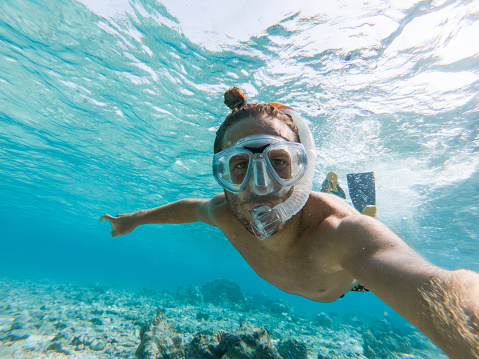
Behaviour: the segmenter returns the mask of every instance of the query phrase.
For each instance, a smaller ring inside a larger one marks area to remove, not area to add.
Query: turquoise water
[[[217,229],[202,224],[146,226],[124,237],[110,238],[108,224],[98,222],[102,213],[118,214],[156,206],[187,197],[209,198],[221,190],[212,178],[210,166],[215,131],[228,113],[223,103],[223,92],[234,84],[245,89],[251,101],[288,103],[310,121],[319,154],[314,185],[317,191],[328,171],[336,171],[346,188],[346,173],[376,171],[378,217],[432,263],[451,269],[464,268],[479,271],[479,103],[479,3],[472,1],[371,1],[360,5],[351,0],[313,5],[302,1],[297,6],[249,3],[238,9],[211,1],[199,5],[150,1],[36,1],[4,0],[0,2],[0,219],[1,227],[0,276],[5,278],[48,279],[69,282],[97,282],[113,286],[156,289],[200,284],[219,278],[231,278],[247,289],[291,300],[299,311],[388,315],[401,320],[371,294],[350,294],[332,304],[315,303],[284,294],[258,277]]]

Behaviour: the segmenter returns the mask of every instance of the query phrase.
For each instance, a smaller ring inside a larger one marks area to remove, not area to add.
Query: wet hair
[[[284,113],[271,105],[264,103],[247,103],[244,90],[237,87],[232,87],[224,93],[224,102],[232,111],[226,118],[217,131],[214,143],[214,152],[215,154],[221,151],[224,137],[226,130],[233,124],[244,119],[253,117],[258,118],[271,117],[283,121],[293,132],[295,136],[295,141],[300,142],[298,128],[291,116]]]

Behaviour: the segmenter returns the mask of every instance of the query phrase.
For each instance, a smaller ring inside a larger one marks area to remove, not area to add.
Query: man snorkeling
[[[200,221],[219,228],[259,276],[281,289],[319,302],[332,302],[359,284],[367,288],[420,330],[441,348],[450,358],[479,358],[479,274],[465,270],[450,271],[437,267],[425,260],[383,224],[371,217],[363,215],[335,195],[311,191],[315,157],[313,138],[304,120],[289,107],[276,103],[247,104],[243,90],[234,87],[225,93],[225,102],[232,110],[218,130],[214,144],[213,173],[217,182],[224,188],[224,192],[209,199],[185,199],[155,208],[116,216],[105,215],[100,218],[111,223],[113,236],[128,234],[139,225],[151,223],[184,223]]]

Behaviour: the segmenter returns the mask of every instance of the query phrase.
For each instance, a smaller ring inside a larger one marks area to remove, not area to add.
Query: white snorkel
[[[259,239],[263,239],[275,233],[279,227],[281,223],[285,222],[300,211],[306,203],[312,190],[316,156],[314,140],[311,132],[305,120],[291,108],[280,103],[272,102],[270,105],[291,116],[296,124],[298,128],[299,135],[301,142],[305,148],[307,157],[307,167],[303,176],[294,186],[293,192],[287,200],[273,208],[265,205],[252,209],[252,215],[253,219],[250,223],[255,234]]]

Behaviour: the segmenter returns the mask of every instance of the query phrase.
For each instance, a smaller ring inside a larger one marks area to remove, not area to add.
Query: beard
[[[256,236],[255,232],[253,230],[252,226],[251,221],[241,210],[241,205],[245,203],[252,203],[259,198],[265,200],[276,201],[282,197],[274,196],[262,196],[252,195],[248,198],[242,200],[237,196],[227,191],[224,191],[228,203],[233,213],[238,220],[248,232]],[[290,197],[293,191],[294,187],[291,187],[285,195],[286,199]],[[275,233],[281,231],[284,226],[282,222],[278,229]]]
[[[225,191],[225,195],[228,203],[234,215],[243,226],[246,230],[252,234],[254,234],[254,233],[251,226],[250,219],[247,218],[240,210],[241,203],[244,203],[237,196],[227,191]]]

